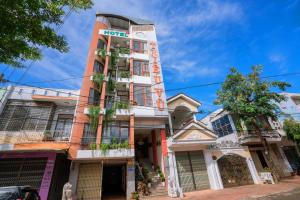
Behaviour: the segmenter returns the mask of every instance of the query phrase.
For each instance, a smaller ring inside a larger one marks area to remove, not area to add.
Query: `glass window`
[[[111,140],[115,140],[119,143],[123,143],[122,142],[128,141],[129,131],[129,122],[127,121],[117,121],[113,122],[109,122],[107,125],[105,125],[103,137],[102,139],[102,143],[110,143],[113,141]]]
[[[81,141],[83,145],[88,145],[92,143],[95,143],[96,141],[97,131],[92,129],[89,123],[85,123],[84,126],[84,131],[82,141]]]
[[[134,88],[134,96],[135,104],[141,106],[153,107],[152,106],[152,98],[151,87],[149,86],[141,86],[135,85]]]
[[[53,137],[69,137],[71,132],[73,117],[74,116],[70,115],[60,114],[62,115],[58,115],[58,117]]]
[[[139,76],[147,76],[151,75],[149,73],[149,69],[148,62],[144,61],[134,60],[133,63],[133,74]]]
[[[106,47],[105,42],[100,39],[98,41],[97,48],[100,49],[105,49]]]
[[[146,51],[147,43],[143,41],[133,41],[133,51],[139,53],[146,53]]]
[[[12,106],[13,102],[8,102],[3,111],[0,117],[0,130],[5,131],[15,131],[24,130],[39,131],[43,131],[46,129],[48,121],[50,116],[51,108],[50,106],[37,106],[17,105],[13,105]]]
[[[90,88],[90,90],[88,102],[90,105],[99,105],[100,101],[100,92],[97,90],[93,88]]]
[[[96,60],[95,59],[94,66],[94,70],[93,70],[95,73],[99,73],[98,72],[102,73],[104,68],[103,64]]]
[[[226,115],[212,122],[213,129],[215,133],[216,134],[220,137],[226,136],[227,135],[233,133],[233,131],[228,115]]]

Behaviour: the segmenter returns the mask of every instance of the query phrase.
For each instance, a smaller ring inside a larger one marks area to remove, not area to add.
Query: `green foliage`
[[[119,53],[122,54],[130,54],[130,49],[126,47],[119,47]]]
[[[97,49],[97,53],[96,54],[101,57],[104,58],[106,58],[104,57],[108,54],[106,54],[106,50],[104,49]]]
[[[116,67],[119,61],[119,52],[116,48],[116,50],[111,52],[110,61],[111,67],[112,69],[116,69]]]
[[[128,102],[118,101],[120,102],[115,102],[114,107],[115,105],[115,109],[129,109],[129,103]]]
[[[90,122],[92,130],[97,130],[99,121],[99,115],[101,110],[99,106],[93,106],[89,107],[89,114]]]
[[[115,111],[114,107],[110,109],[108,109],[106,110],[105,115],[105,120],[106,122],[111,121],[113,117],[115,115],[116,109]]]
[[[45,47],[55,49],[61,52],[66,52],[69,50],[66,39],[63,35],[58,35],[55,29],[63,24],[66,17],[70,9],[77,11],[81,9],[85,9],[90,8],[93,4],[91,0],[40,0],[36,1],[30,0],[7,0],[5,1],[1,1],[0,6],[0,17],[1,21],[0,32],[0,63],[8,64],[14,67],[21,67],[23,66],[22,62],[29,60],[37,60],[41,59],[42,55],[39,47]]]
[[[132,197],[130,198],[137,200],[139,199],[139,195],[138,192],[132,192],[131,195]]]
[[[121,71],[120,74],[120,78],[130,78],[130,71]]]
[[[96,150],[97,148],[97,147],[96,143],[92,143],[89,145],[91,150]]]
[[[111,78],[109,78],[107,84],[107,88],[108,92],[113,92],[115,90],[116,86],[116,82]]]
[[[287,134],[287,137],[291,140],[295,141],[298,145],[300,148],[300,123],[295,121],[296,120],[290,119],[286,119],[283,124],[283,128]]]
[[[285,82],[264,80],[261,78],[262,66],[253,66],[251,73],[245,76],[243,75],[234,68],[231,68],[230,72],[227,76],[221,87],[217,92],[217,98],[214,103],[218,105],[223,105],[223,108],[228,111],[232,114],[241,119],[248,125],[253,125],[257,127],[261,128],[262,123],[258,123],[258,117],[264,116],[267,117],[277,118],[278,108],[279,107],[275,104],[285,100],[285,97],[273,91],[275,89],[280,90],[284,90],[291,85]]]
[[[110,144],[104,144],[104,143],[100,145],[100,150],[103,151],[104,155],[110,148]]]
[[[93,76],[93,82],[97,84],[100,89],[101,87],[105,77],[104,74],[100,73],[95,73]]]

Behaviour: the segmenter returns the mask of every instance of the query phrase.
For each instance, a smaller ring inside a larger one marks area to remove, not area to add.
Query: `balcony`
[[[261,142],[260,138],[258,134],[261,134],[262,137],[266,139],[266,141],[270,143],[279,142],[281,141],[281,135],[275,130],[271,130],[269,131],[262,131],[261,133],[259,132],[251,132],[250,134],[248,133],[242,133],[239,137],[239,143],[244,145],[255,144],[260,144]]]
[[[134,156],[134,149],[110,149],[105,151],[101,150],[78,150],[77,153],[77,159],[100,159],[98,158],[107,159],[116,159],[125,158],[123,159],[129,158],[133,158]]]

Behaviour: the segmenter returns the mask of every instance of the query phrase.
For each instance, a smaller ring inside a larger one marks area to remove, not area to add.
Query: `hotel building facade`
[[[150,168],[161,169],[163,174],[167,175],[167,150],[166,139],[168,119],[168,114],[160,60],[154,24],[149,21],[111,14],[98,13],[92,34],[84,76],[80,92],[80,96],[75,114],[75,119],[69,152],[69,157],[72,161],[69,181],[72,185],[73,191],[79,199],[100,199],[113,194],[125,196],[129,199],[136,186],[137,163]]]

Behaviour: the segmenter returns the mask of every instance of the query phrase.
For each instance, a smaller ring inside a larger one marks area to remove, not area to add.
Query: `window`
[[[114,138],[119,144],[120,143],[127,141],[128,141],[129,131],[129,122],[127,121],[117,121],[113,122],[109,122],[104,128],[104,132],[102,138],[102,143],[105,143],[110,144]]]
[[[147,43],[143,41],[133,41],[133,51],[139,53],[146,53]]]
[[[90,88],[90,90],[88,102],[90,105],[99,105],[100,101],[100,93],[99,91],[94,89],[95,88]]]
[[[104,68],[103,64],[96,60],[95,59],[94,65],[94,69],[92,70],[96,73],[102,73]]]
[[[69,137],[71,132],[73,117],[72,115],[60,114],[62,115],[58,115],[57,121],[55,129],[53,136],[54,137]]]
[[[220,137],[226,136],[227,135],[233,133],[232,127],[229,119],[228,115],[226,115],[212,122],[213,129],[215,133],[216,134]]]
[[[133,63],[133,74],[139,76],[147,76],[151,75],[149,73],[149,68],[148,63],[144,61],[134,60]]]
[[[84,126],[83,139],[82,137],[81,143],[84,145],[88,145],[92,143],[95,143],[96,142],[97,130],[93,130],[90,125],[89,123],[85,123]]]
[[[0,117],[0,130],[3,131],[18,131],[22,130],[39,131],[43,131],[46,129],[48,121],[50,116],[51,108],[50,106],[39,106],[17,105],[13,105],[13,102],[9,102],[5,107]]]
[[[152,107],[152,98],[151,87],[149,86],[139,86],[135,85],[134,88],[134,96],[135,104],[141,106],[145,106]]]
[[[97,49],[106,49],[106,47],[105,42],[100,39],[98,40]]]

